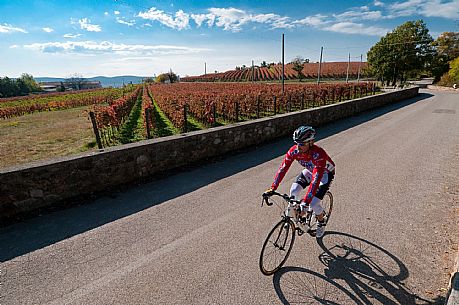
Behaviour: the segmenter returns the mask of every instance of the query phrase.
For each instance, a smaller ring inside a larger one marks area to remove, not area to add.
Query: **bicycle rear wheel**
[[[331,192],[329,191],[328,190],[321,202],[321,206],[323,207],[325,214],[324,218],[325,220],[326,225],[327,224],[330,218],[333,208],[333,196]],[[316,229],[317,224],[317,220],[315,216],[315,214],[313,214],[310,223],[310,227],[312,230]]]
[[[290,218],[285,218],[276,224],[267,236],[262,248],[259,261],[260,270],[265,275],[272,275],[282,267],[289,255],[293,246],[295,238],[295,227],[293,222]]]

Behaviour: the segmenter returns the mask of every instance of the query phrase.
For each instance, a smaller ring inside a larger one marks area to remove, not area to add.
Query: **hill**
[[[128,84],[132,82],[132,84],[140,84],[145,77],[137,76],[131,76],[122,76],[110,77],[100,76],[88,78],[85,78],[85,80],[92,81],[100,81],[102,87],[121,87],[125,84]],[[33,78],[38,82],[56,82],[65,81],[65,78],[42,77]]]
[[[180,80],[186,82],[205,81],[251,81],[252,79],[256,81],[269,81],[281,79],[282,73],[282,64],[270,64],[265,67],[255,66],[252,72],[252,67],[239,67],[234,70],[218,73],[212,73],[204,75],[184,77]],[[346,74],[348,69],[348,62],[324,62],[321,66],[321,78],[339,79],[346,78]],[[302,72],[305,79],[317,79],[319,65],[318,63],[304,63]],[[367,66],[367,62],[350,62],[349,67],[349,78],[356,78],[359,72],[359,66],[360,68],[360,76],[363,76]],[[293,68],[293,64],[286,64],[284,70],[284,79],[289,80],[298,79],[298,74]]]

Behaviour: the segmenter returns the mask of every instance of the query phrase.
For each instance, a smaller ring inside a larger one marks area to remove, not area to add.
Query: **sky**
[[[319,61],[321,47],[323,47],[323,62],[347,61],[350,53],[351,61],[359,61],[361,53],[365,62],[368,50],[386,34],[405,22],[423,19],[434,39],[446,31],[459,31],[459,0],[415,0],[387,1],[383,0],[363,1],[352,0],[344,1],[294,1],[264,0],[215,1],[205,0],[186,1],[130,0],[59,0],[0,0],[0,77],[18,77],[23,73],[31,74],[35,77],[67,77],[77,74],[84,77],[125,75],[152,76],[171,70],[181,76],[194,75],[231,70],[237,66],[275,62],[282,62],[282,34],[284,34],[285,63],[298,56],[309,59],[313,62]]]

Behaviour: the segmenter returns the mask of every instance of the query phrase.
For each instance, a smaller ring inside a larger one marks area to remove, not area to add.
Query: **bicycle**
[[[268,206],[275,204],[283,211],[281,217],[283,218],[272,228],[264,242],[261,252],[259,262],[260,271],[265,275],[271,275],[278,271],[285,263],[292,249],[295,239],[295,233],[297,232],[299,237],[305,233],[314,234],[314,229],[317,225],[317,221],[316,216],[313,211],[308,211],[304,217],[300,217],[299,212],[300,201],[292,199],[289,195],[273,192],[271,196],[263,195],[262,206],[264,202]],[[333,196],[331,192],[327,191],[321,204],[325,212],[324,220],[327,225],[333,209]],[[276,201],[268,201],[273,195],[280,196],[283,200],[283,208]],[[269,266],[273,256],[279,255],[279,258],[274,258],[273,266]],[[269,246],[274,246],[272,251],[268,250]]]

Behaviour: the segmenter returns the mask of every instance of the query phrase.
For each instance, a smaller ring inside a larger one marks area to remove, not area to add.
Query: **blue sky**
[[[350,52],[353,60],[358,61],[361,53],[366,59],[366,52],[386,33],[408,20],[424,19],[434,39],[443,31],[459,31],[459,0],[341,1],[276,1],[272,0],[208,1],[108,0],[50,1],[44,0],[0,0],[0,76],[18,77],[22,73],[29,73],[36,77],[50,76],[67,77],[76,73],[85,77],[125,75],[149,76],[172,70],[181,76],[204,74],[204,62],[208,72],[232,70],[236,66],[258,64],[262,61],[281,62],[281,37],[285,33],[285,62],[299,55],[312,61],[319,61],[320,47],[324,47],[323,61],[346,61]]]

